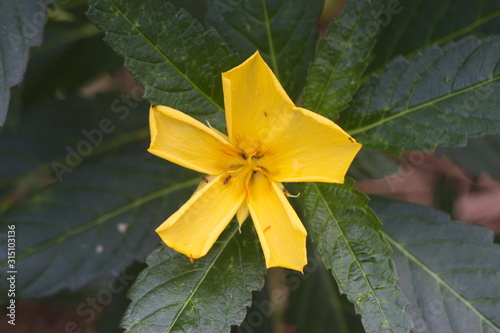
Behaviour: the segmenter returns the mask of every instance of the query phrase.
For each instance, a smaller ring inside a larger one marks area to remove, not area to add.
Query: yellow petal
[[[272,134],[280,124],[286,124],[291,115],[291,110],[294,105],[271,70],[267,65],[258,52],[257,52],[240,65],[222,75],[228,134],[231,143],[236,147],[247,151],[251,151],[272,139]]]
[[[243,223],[248,217],[249,213],[249,209],[247,203],[244,201],[239,209],[236,214],[237,220],[240,226],[240,229]]]
[[[299,218],[291,206],[278,184],[272,182],[260,173],[255,173],[249,183],[249,188],[248,205],[266,260],[267,267],[283,267],[301,271],[307,263],[306,244],[306,237],[307,233]]]
[[[161,225],[156,230],[166,245],[192,258],[198,258],[205,255],[234,216],[245,198],[245,181],[234,177],[229,178],[228,174],[223,174],[211,180],[200,189],[176,212],[172,215]]]
[[[310,181],[343,183],[345,175],[351,163],[361,146],[335,123],[324,117],[308,110],[296,107],[293,113],[293,117],[287,125],[285,131],[275,133],[273,140],[266,146],[262,148],[262,156],[259,161],[262,167],[266,169],[271,179],[278,182],[295,182]]]
[[[210,128],[191,117],[177,110],[164,106],[151,106],[150,113],[151,145],[148,151],[158,156],[185,167],[206,174],[215,175],[223,173],[236,159],[237,151],[223,137]]]

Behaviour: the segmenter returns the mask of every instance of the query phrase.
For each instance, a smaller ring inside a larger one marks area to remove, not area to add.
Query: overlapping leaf
[[[381,223],[368,206],[368,198],[352,188],[352,180],[347,180],[345,185],[317,184],[310,184],[305,187],[304,200],[308,229],[312,239],[316,243],[327,268],[331,269],[341,292],[346,294],[349,300],[355,304],[356,310],[362,317],[363,324],[367,332],[408,332],[412,328],[410,317],[406,311],[407,301],[396,284],[397,278],[393,262],[390,256],[391,250],[381,233]]]
[[[2,29],[0,37],[0,127],[4,124],[9,106],[11,87],[21,83],[28,63],[30,47],[37,46],[42,42],[44,25],[46,16],[46,5],[54,0],[42,0],[38,1],[24,0],[18,0],[16,1],[4,1],[0,2],[0,20],[2,23]]]
[[[55,177],[57,181],[62,181],[77,167],[86,159],[100,153],[125,146],[137,140],[147,138],[149,134],[147,127],[147,115],[148,105],[140,97],[116,94],[98,95],[94,100],[86,100],[72,97],[65,100],[57,101],[44,107],[32,108],[25,110],[19,128],[15,131],[6,129],[0,133],[0,153],[2,160],[0,167],[0,188],[16,182],[25,181],[32,174],[40,171]]]
[[[372,76],[355,97],[353,107],[346,110],[343,127],[368,148],[398,151],[402,149],[423,150],[431,150],[438,146],[464,146],[468,137],[475,137],[497,132],[500,125],[500,115],[498,111],[500,104],[500,70],[498,52],[500,45],[500,37],[491,37],[480,39],[470,37],[455,43],[449,43],[442,47],[432,46],[409,59],[397,58],[388,65],[381,74]]]
[[[232,0],[219,0],[217,1],[208,1],[210,10],[209,21],[218,31],[229,45],[244,58],[248,57],[259,50],[291,98],[296,100],[303,88],[309,64],[313,57],[315,49],[317,35],[314,31],[324,2],[320,0],[307,1],[295,0],[269,0],[265,1],[247,0],[236,1]]]
[[[223,108],[221,73],[228,70],[238,64],[239,58],[232,54],[213,29],[206,30],[184,10],[177,11],[170,3],[160,0],[133,1],[115,0],[86,0],[89,6],[88,17],[106,34],[105,41],[119,54],[125,58],[125,65],[139,83],[146,87],[145,97],[152,103],[166,105],[196,116],[210,118],[212,126],[222,128],[221,112]]]
[[[364,149],[362,149],[356,156],[348,171],[349,176],[357,180],[378,179],[383,178],[397,172],[399,165],[396,159],[391,158],[386,152]]]
[[[415,329],[417,333],[432,332],[455,333],[486,332],[491,333],[500,331],[500,246],[493,243],[492,232],[485,228],[451,220],[446,214],[433,209],[386,198],[374,197],[370,205],[383,221],[387,239],[393,248],[393,256],[400,276],[399,283],[411,305],[409,309],[415,324]]]
[[[439,155],[448,157],[473,176],[478,177],[481,173],[486,172],[498,180],[500,180],[500,161],[498,158],[498,153],[500,150],[500,135],[496,134],[477,139],[469,140],[467,147],[455,148],[438,148],[437,151]]]
[[[265,266],[259,243],[255,241],[256,237],[252,224],[247,222],[239,233],[237,223],[232,223],[221,236],[206,256],[196,260],[192,265],[185,255],[179,254],[163,245],[149,256],[146,261],[149,266],[141,273],[132,287],[129,295],[132,301],[122,323],[127,332],[201,332],[227,332],[232,325],[239,325],[244,318],[252,299],[250,291],[262,288],[264,282]]]
[[[64,288],[78,288],[101,274],[121,270],[133,261],[146,255],[159,241],[154,229],[189,197],[200,178],[191,172],[144,153],[146,147],[141,146],[140,153],[106,158],[98,162],[78,167],[62,182],[42,190],[35,196],[9,211],[1,219],[2,230],[7,230],[6,225],[16,225],[16,267],[19,272],[16,282],[19,297],[34,298],[49,295]],[[2,281],[6,281],[6,252],[1,252]],[[0,245],[6,247],[6,238],[2,237]]]
[[[384,28],[374,50],[374,60],[370,67],[376,69],[384,66],[397,55],[408,55],[424,48],[434,43],[441,44],[462,38],[468,35],[500,35],[500,0],[478,0],[474,1],[464,0],[445,1],[423,0],[399,1],[389,0],[380,17]]]
[[[336,120],[340,114],[348,105],[352,97],[359,87],[359,79],[367,66],[366,60],[369,56],[375,43],[375,38],[380,26],[380,21],[377,15],[383,5],[381,0],[349,0],[346,4],[339,18],[332,21],[325,38],[321,40],[316,58],[310,69],[304,94],[303,106],[309,109],[324,115],[332,120]]]

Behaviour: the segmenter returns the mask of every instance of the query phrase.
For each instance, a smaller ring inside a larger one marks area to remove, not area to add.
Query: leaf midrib
[[[104,141],[100,145],[95,147],[90,154],[86,156],[82,156],[82,162],[107,152],[112,151],[134,142],[145,139],[149,136],[149,129],[146,127],[142,127],[135,130],[128,132],[119,135]],[[43,163],[36,167],[25,172],[6,179],[0,179],[0,187],[22,182],[23,179],[28,179],[37,175],[41,175],[54,169],[52,165],[57,162],[66,165],[65,162],[66,156],[62,156],[49,162]]]
[[[91,228],[99,225],[119,215],[153,200],[180,190],[197,185],[199,182],[199,176],[186,181],[167,187],[151,193],[148,195],[140,197],[114,209],[109,211],[106,213],[64,233],[39,243],[17,254],[17,258],[18,260],[40,251],[45,248],[69,239]],[[5,265],[8,260],[1,261],[0,265]]]
[[[269,46],[270,56],[274,73],[279,81],[281,82],[280,74],[274,46],[273,38],[270,23],[270,19],[266,2],[266,0],[261,0],[261,3],[263,8],[264,20],[264,24],[266,31]]]
[[[142,31],[139,27],[135,25],[133,21],[125,14],[113,0],[109,0],[118,13],[122,15],[122,16],[135,30],[165,61],[169,65],[187,82],[203,97],[218,109],[219,111],[224,113],[224,108],[220,105],[213,99],[209,96],[199,87],[175,65],[171,62],[167,55],[160,50]],[[127,56],[124,57],[127,58]]]
[[[407,115],[411,113],[444,101],[462,94],[472,91],[481,87],[484,85],[492,83],[496,81],[500,80],[500,76],[496,76],[486,80],[482,81],[469,86],[465,88],[454,91],[449,94],[437,97],[403,110],[395,114],[388,117],[382,119],[371,124],[352,130],[347,130],[348,133],[353,136],[367,131],[373,128],[378,127],[388,122],[393,120]]]
[[[320,98],[318,100],[315,104],[315,106],[311,106],[311,109],[316,111],[321,110],[321,107],[333,80],[339,74],[336,70],[341,61],[341,57],[344,56],[345,47],[335,60],[329,75],[326,83],[320,94]],[[340,32],[340,23],[335,22],[336,26],[331,26],[327,33],[327,36],[321,40],[321,44],[326,43],[328,44],[328,40],[331,34]],[[357,30],[359,21],[361,19],[361,15],[357,15],[355,23],[353,25],[354,28],[351,31],[348,38],[344,40],[346,43],[352,41],[353,35]],[[354,65],[344,69],[344,71],[354,67]],[[356,84],[356,81],[348,83],[351,84]],[[343,19],[342,15],[339,20]],[[373,43],[371,47],[373,49]],[[367,3],[368,5],[371,3]],[[349,103],[345,103],[346,105]]]
[[[183,305],[176,315],[166,333],[170,333],[174,327],[176,322],[182,314],[187,305],[189,304],[196,293],[217,261],[220,256],[223,252],[229,243],[234,237],[239,229],[235,224],[233,229],[228,237],[222,242],[223,244],[216,255],[207,267],[204,273],[197,283],[187,299],[185,301]]]
[[[410,260],[433,278],[438,284],[442,286],[453,295],[479,317],[482,321],[487,323],[488,325],[496,330],[499,328],[474,307],[460,294],[451,286],[438,275],[428,267],[419,259],[411,253],[404,248],[399,242],[388,234],[386,232],[382,231],[385,238],[392,246],[400,251],[405,256],[407,260]]]
[[[459,37],[464,35],[474,29],[500,16],[500,10],[491,13],[467,25],[436,40],[428,42],[414,50],[402,55],[403,57],[408,58],[420,52],[424,49],[428,47],[433,44],[441,45],[447,42],[449,42]],[[377,73],[387,66],[390,61],[394,58],[394,51],[397,41],[400,37],[392,39],[396,42],[391,43],[391,51],[387,54],[391,54],[392,56],[386,58],[384,62],[376,69],[370,73]],[[405,28],[398,31],[398,36],[406,32],[407,24],[405,24]],[[411,23],[411,18],[406,21]],[[411,13],[415,15],[415,11]]]
[[[356,264],[359,268],[363,275],[363,278],[369,287],[371,292],[375,299],[380,312],[383,317],[385,322],[391,322],[387,318],[384,311],[379,299],[376,294],[373,287],[370,282],[366,275],[362,266],[354,252],[343,230],[340,226],[338,222],[328,204],[328,202],[315,182],[310,185],[314,187],[316,192],[326,208],[328,210],[329,214],[335,222],[342,238],[347,246]]]

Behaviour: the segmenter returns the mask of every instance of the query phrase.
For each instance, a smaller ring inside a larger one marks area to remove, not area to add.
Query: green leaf
[[[29,182],[37,178],[51,178],[61,182],[76,168],[87,159],[103,153],[128,146],[139,140],[149,138],[149,132],[147,128],[147,113],[148,105],[142,100],[136,96],[130,96],[123,94],[104,94],[96,96],[93,100],[89,100],[73,97],[51,103],[46,106],[26,109],[22,114],[22,121],[20,125],[15,131],[7,129],[0,132],[0,154],[2,158],[0,165],[0,189],[17,184]]]
[[[233,55],[214,30],[206,30],[184,10],[177,11],[170,3],[160,0],[135,1],[131,0],[85,0],[89,7],[87,15],[106,35],[105,40],[118,54],[125,58],[125,65],[139,83],[146,87],[145,96],[151,103],[166,105],[201,118],[209,117],[213,125],[220,128],[224,126],[222,119],[223,104],[221,74],[239,63],[239,58]]]
[[[498,153],[500,150],[500,135],[491,135],[481,138],[469,140],[467,147],[457,148],[438,148],[437,152],[440,156],[444,156],[448,157],[473,176],[477,177],[485,171],[498,180],[500,180],[500,162],[498,158]]]
[[[464,146],[468,138],[498,132],[500,125],[499,101],[500,89],[500,70],[498,52],[500,45],[500,37],[490,37],[482,39],[470,37],[456,43],[452,42],[442,47],[432,46],[409,59],[397,58],[390,63],[380,75],[373,75],[357,94],[352,108],[346,110],[342,126],[368,148],[393,150],[397,152],[402,149],[421,150],[432,150],[437,146]]]
[[[287,326],[296,326],[296,332],[313,332],[317,333],[324,332],[346,333],[355,332],[363,332],[363,329],[360,318],[356,314],[353,304],[348,301],[345,296],[341,295],[330,271],[325,268],[321,259],[316,251],[312,251],[308,256],[308,264],[304,269],[304,274],[294,271],[285,271],[282,279],[287,282],[290,289],[290,294],[285,314],[285,322]]]
[[[390,256],[391,250],[381,233],[381,223],[368,206],[368,197],[352,188],[353,180],[347,179],[345,184],[337,185],[313,183],[305,186],[304,200],[308,230],[312,239],[318,245],[318,250],[325,263],[326,267],[330,269],[338,284],[341,293],[345,293],[350,301],[354,303],[356,310],[362,317],[363,324],[367,332],[409,332],[412,326],[409,314],[405,311],[407,301],[396,283],[397,278],[393,262]]]
[[[155,228],[172,213],[192,194],[193,187],[200,182],[200,177],[182,168],[170,164],[151,155],[144,156],[145,146],[140,146],[138,154],[132,152],[121,156],[104,158],[98,162],[77,167],[63,182],[46,188],[30,199],[10,210],[0,220],[2,234],[0,246],[6,248],[6,235],[7,225],[16,225],[16,268],[19,273],[16,282],[16,296],[23,298],[36,298],[52,294],[64,288],[76,289],[102,274],[120,270],[135,260],[142,259],[157,243],[159,238],[154,232]],[[2,250],[0,260],[2,282],[6,280],[6,252]]]
[[[442,44],[473,34],[479,36],[500,34],[500,0],[456,0],[452,2],[446,1],[422,0],[402,1],[390,0],[387,7],[381,14],[381,18],[384,28],[374,49],[374,60],[370,67],[375,68],[383,67],[396,56],[401,55],[407,56],[435,43]]]
[[[349,176],[357,180],[380,179],[393,174],[398,171],[399,164],[395,158],[389,156],[385,152],[365,149],[361,149],[356,156],[348,171]]]
[[[122,66],[123,60],[110,49],[102,40],[103,35],[87,18],[84,13],[87,7],[82,4],[59,15],[69,15],[72,19],[67,21],[49,20],[45,28],[45,35],[43,44],[31,52],[30,59],[23,84],[23,105],[37,105],[58,94],[69,95],[98,77],[115,71]]]
[[[485,228],[451,220],[447,215],[434,209],[387,198],[373,197],[370,205],[383,221],[386,238],[394,249],[393,256],[400,276],[399,284],[411,303],[409,310],[414,320],[416,332],[451,332],[455,333],[486,332],[500,332],[500,246],[493,243],[493,233]]]
[[[377,14],[383,5],[381,0],[349,0],[341,12],[339,19],[334,20],[329,27],[325,38],[320,41],[318,52],[314,61],[311,66],[304,93],[303,107],[315,111],[333,120],[337,119],[342,111],[347,107],[352,97],[359,87],[359,79],[364,72],[367,66],[366,60],[369,56],[376,41],[374,37],[379,30],[380,22]]]
[[[126,332],[201,332],[228,332],[231,325],[238,325],[245,317],[246,309],[252,302],[251,291],[262,288],[264,282],[265,266],[261,249],[251,223],[244,223],[240,234],[237,222],[233,222],[222,234],[207,255],[191,264],[186,256],[178,253],[163,245],[146,258],[148,266],[138,277],[128,294],[132,301],[122,322]]]
[[[21,83],[28,63],[30,47],[36,46],[41,44],[43,36],[43,28],[45,23],[46,13],[46,6],[53,0],[42,0],[38,1],[24,0],[19,0],[15,1],[2,1],[0,4],[0,20],[2,23],[2,32],[0,40],[0,127],[4,124],[9,106],[11,87],[15,86]]]
[[[312,60],[314,54],[317,36],[315,29],[323,4],[323,0],[311,0],[307,1],[295,0],[242,0],[238,1],[230,0],[218,0],[216,1],[208,1],[210,11],[208,19],[210,23],[221,34],[232,49],[238,52],[242,58],[246,58],[258,50],[273,70],[278,79],[293,100],[297,99],[304,86],[309,64]]]

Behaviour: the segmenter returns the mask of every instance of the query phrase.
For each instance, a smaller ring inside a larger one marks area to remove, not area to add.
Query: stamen
[[[227,184],[232,177],[232,175],[228,175],[227,179],[226,177],[223,183],[225,186]]]
[[[209,181],[207,177],[208,176],[204,176],[203,175],[202,180],[206,182],[204,183],[209,183]]]
[[[284,186],[282,190],[284,194],[287,197],[291,197],[295,198],[300,196],[300,193],[296,194],[298,195],[293,195],[289,193],[287,189]]]
[[[191,264],[194,264],[194,258],[192,254],[189,255],[189,256]]]

